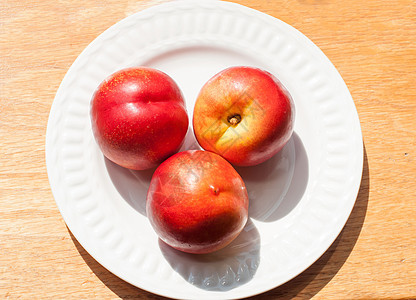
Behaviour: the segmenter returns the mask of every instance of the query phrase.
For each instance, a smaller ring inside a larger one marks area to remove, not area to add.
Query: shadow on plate
[[[151,169],[142,171],[138,171],[125,168],[118,165],[106,158],[105,159],[105,164],[109,175],[115,187],[119,193],[130,206],[143,215],[146,216],[146,203],[147,191],[153,174],[156,168]]]
[[[249,213],[250,217],[257,220],[265,222],[272,222],[284,217],[292,211],[302,198],[307,186],[309,174],[308,160],[306,151],[300,138],[295,132],[292,137],[283,149],[273,157],[267,161],[259,165],[251,167],[236,167],[236,169],[242,177],[246,185],[250,200]]]
[[[190,254],[179,251],[169,246],[159,239],[159,246],[163,255],[174,270],[190,283],[199,288],[211,291],[228,291],[249,282],[253,277],[257,270],[260,260],[260,236],[257,229],[251,220],[248,220],[247,224],[239,236],[230,244],[221,250],[208,254]]]
[[[364,158],[362,178],[360,187],[354,207],[343,229],[335,241],[323,255],[312,265],[302,273],[288,282],[272,290],[248,299],[283,299],[283,300],[296,298],[303,299],[310,299],[326,286],[338,272],[347,260],[353,249],[358,239],[363,226],[367,209],[369,196],[370,182],[368,160],[365,146],[364,149]]]
[[[104,157],[107,170],[115,188],[127,203],[138,212],[145,216],[146,216],[146,200],[148,188],[152,177],[157,167],[146,170],[140,171],[128,169],[120,166],[105,157]],[[194,136],[192,127],[189,127],[184,142],[179,151],[200,149],[200,148]]]

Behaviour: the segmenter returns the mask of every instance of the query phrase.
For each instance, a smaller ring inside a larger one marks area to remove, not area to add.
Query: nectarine
[[[224,159],[215,153],[198,150],[188,150],[174,155],[161,164],[156,170],[152,178],[148,192],[146,205],[147,215],[151,224],[161,240],[176,249],[190,253],[209,253],[223,248],[237,237],[245,225],[248,218],[248,196],[243,180],[231,165]]]
[[[137,170],[143,170],[156,166],[170,156],[177,152],[182,144],[188,128],[188,118],[182,93],[173,79],[163,72],[150,68],[138,67],[120,70],[102,82],[94,94],[91,103],[91,118],[93,133],[102,152],[110,160],[124,167]]]
[[[280,151],[290,138],[293,130],[295,110],[293,102],[289,93],[275,76],[268,72],[254,67],[239,67],[227,68],[212,77],[202,88],[195,103],[193,118],[193,126],[196,138],[202,148],[219,154],[233,164],[239,166],[250,166],[259,164],[267,160]]]

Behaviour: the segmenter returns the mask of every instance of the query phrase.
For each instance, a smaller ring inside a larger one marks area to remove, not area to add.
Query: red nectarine
[[[91,104],[91,117],[93,133],[102,152],[110,160],[124,167],[137,170],[143,170],[156,166],[179,150],[188,129],[188,118],[182,93],[176,83],[166,73],[150,68],[139,67],[121,70],[113,74],[100,84],[93,97]]]
[[[294,119],[294,106],[290,95],[277,78],[267,71],[251,67],[232,67],[222,71],[213,77],[202,87],[195,104],[193,118],[193,124],[195,135],[202,148],[219,154],[235,165],[242,166],[250,166],[259,164],[267,160],[280,151],[290,138],[293,131]]]
[[[248,218],[248,196],[243,180],[231,165],[224,159],[215,153],[198,150],[190,150],[175,154],[160,165],[156,170],[152,178],[148,192],[146,208],[148,219],[161,240],[176,249],[191,253],[209,253],[223,248],[236,238],[245,225]]]

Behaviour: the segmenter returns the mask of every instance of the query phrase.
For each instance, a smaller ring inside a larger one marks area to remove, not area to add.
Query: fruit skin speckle
[[[189,122],[183,95],[174,80],[164,73],[156,69],[140,67],[121,70],[111,75],[100,84],[92,98],[90,114],[93,134],[103,154],[112,161],[126,168],[137,170],[142,170],[154,167],[178,151],[182,144],[188,129]]]

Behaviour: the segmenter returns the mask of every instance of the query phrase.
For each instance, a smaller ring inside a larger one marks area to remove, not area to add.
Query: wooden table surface
[[[297,28],[323,50],[339,71],[351,93],[358,111],[362,128],[365,151],[363,177],[356,204],[344,229],[328,251],[313,265],[293,280],[264,294],[255,299],[283,298],[354,299],[391,299],[416,298],[416,2],[412,0],[292,0],[239,0],[234,1],[274,16]],[[49,112],[58,86],[74,60],[90,42],[111,25],[127,16],[146,8],[167,1],[109,0],[100,1],[82,0],[2,0],[0,4],[0,253],[0,298],[54,299],[67,298],[126,298],[155,299],[160,298],[126,283],[105,269],[88,254],[70,233],[57,208],[49,185],[45,163],[45,136]]]

